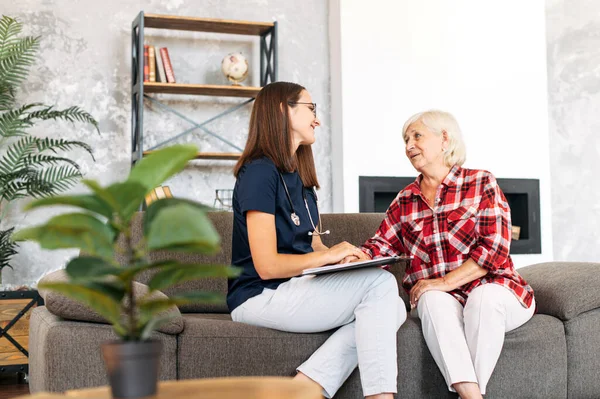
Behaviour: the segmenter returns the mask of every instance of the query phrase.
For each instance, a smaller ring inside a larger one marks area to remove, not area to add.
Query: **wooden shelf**
[[[238,160],[242,153],[226,153],[204,152],[200,152],[196,155],[195,159],[214,160]],[[155,151],[144,151],[142,155],[146,156],[150,154]]]
[[[144,82],[144,93],[161,93],[180,94],[195,95],[218,96],[235,97],[254,98],[262,88],[260,87],[236,86],[216,85],[194,84],[162,83],[148,82]]]
[[[265,34],[274,27],[274,23],[243,21],[217,19],[185,17],[152,14],[144,14],[144,28],[152,28],[208,32],[259,36]]]

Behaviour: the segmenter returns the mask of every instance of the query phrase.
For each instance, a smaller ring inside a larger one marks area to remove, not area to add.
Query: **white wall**
[[[517,267],[552,259],[552,238],[547,100],[545,16],[544,2],[511,0],[500,2],[482,2],[475,0],[373,1],[341,0],[337,12],[330,11],[331,26],[340,25],[339,43],[331,43],[330,48],[341,47],[340,70],[332,70],[332,76],[342,76],[339,90],[332,82],[332,103],[340,102],[344,105],[341,117],[342,134],[332,134],[332,151],[343,153],[343,158],[333,159],[333,170],[340,174],[343,185],[342,190],[334,192],[334,210],[340,212],[358,212],[358,176],[415,176],[416,172],[404,156],[401,128],[405,120],[414,113],[432,108],[447,110],[456,116],[463,130],[468,152],[466,167],[490,170],[497,178],[534,178],[540,180],[542,246],[542,255],[516,255],[514,260]],[[343,195],[343,204],[336,200],[335,195]]]

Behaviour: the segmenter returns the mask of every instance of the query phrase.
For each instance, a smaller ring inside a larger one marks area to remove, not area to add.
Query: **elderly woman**
[[[511,237],[511,223],[509,206],[493,175],[488,171],[462,168],[465,158],[465,148],[457,121],[447,112],[429,111],[414,115],[406,122],[403,128],[406,155],[413,166],[420,174],[415,181],[400,192],[390,206],[385,218],[375,235],[364,244],[362,250],[372,258],[406,253],[414,256],[403,279],[403,286],[409,292],[411,306],[421,320],[424,337],[431,353],[443,375],[450,391],[458,392],[462,398],[481,398],[501,352],[505,334],[527,322],[533,315],[535,308],[533,290],[515,270],[509,252]]]

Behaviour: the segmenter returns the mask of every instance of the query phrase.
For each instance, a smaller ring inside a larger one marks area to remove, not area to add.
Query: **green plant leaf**
[[[83,183],[92,190],[95,195],[109,206],[113,212],[121,216],[121,222],[127,226],[132,216],[143,201],[147,192],[146,188],[137,182],[129,182],[129,181],[113,184],[105,188],[101,187],[98,182],[91,180],[83,180]]]
[[[96,213],[110,219],[112,216],[112,209],[107,203],[95,195],[84,194],[86,195],[61,196],[49,197],[33,201],[26,205],[24,209],[27,210],[46,206],[63,205],[73,206]]]
[[[162,317],[152,317],[149,321],[144,324],[140,324],[137,331],[141,331],[139,339],[143,341],[149,338],[152,332],[156,330],[162,326],[168,323],[172,320],[177,317],[176,313]]]
[[[126,182],[137,182],[147,188],[146,193],[183,169],[188,161],[194,158],[198,150],[196,146],[190,145],[174,145],[154,152],[140,160],[132,169]]]
[[[110,185],[106,190],[114,199],[118,205],[119,209],[118,210],[124,224],[128,224],[132,216],[139,208],[143,202],[148,191],[144,186],[136,182],[125,181],[127,182],[118,183]]]
[[[218,265],[182,264],[175,263],[166,267],[162,267],[161,270],[154,275],[148,284],[150,290],[161,290],[176,284],[208,277],[221,277],[228,278],[238,276],[240,269],[228,266]]]
[[[113,253],[113,248],[112,244],[115,237],[115,233],[107,224],[103,223],[92,215],[81,213],[71,213],[52,217],[45,225],[24,229],[13,234],[14,241],[28,240],[37,241],[44,249],[79,248],[84,252],[91,255],[96,255],[108,259],[112,259]]]
[[[159,200],[158,200],[151,203],[144,213],[143,223],[144,235],[148,234],[150,226],[157,215],[161,210],[175,205],[182,204],[188,204],[199,209],[200,210],[206,212],[214,211],[216,209],[191,200],[179,198],[164,198]]]
[[[148,230],[147,238],[148,250],[154,250],[165,249],[190,252],[213,253],[219,251],[220,238],[209,219],[203,211],[194,206],[188,204],[180,203],[160,210],[153,220]]]
[[[114,325],[115,330],[121,335],[125,334],[126,330],[122,325],[120,317],[120,308],[122,297],[118,300],[118,295],[115,291],[115,287],[96,283],[92,284],[80,284],[68,282],[39,283],[38,288],[51,290],[60,293],[81,303],[92,309],[105,318]],[[122,330],[122,333],[117,331]]]
[[[119,208],[119,204],[114,197],[111,192],[101,186],[97,181],[88,179],[83,179],[82,182],[85,185],[99,198],[107,204],[114,212],[118,212]]]
[[[90,256],[80,256],[73,259],[67,264],[66,271],[73,281],[82,280],[84,281],[96,278],[110,276],[118,276],[123,270],[123,268],[114,266],[114,265],[101,258]]]

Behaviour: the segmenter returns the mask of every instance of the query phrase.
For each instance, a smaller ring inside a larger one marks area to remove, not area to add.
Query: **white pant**
[[[417,305],[417,313],[421,320],[424,337],[432,356],[442,373],[450,391],[456,392],[451,385],[460,382],[478,382],[481,393],[485,394],[488,382],[500,355],[506,333],[522,325],[532,317],[535,309],[535,301],[529,308],[525,308],[511,291],[499,284],[487,283],[474,289],[469,295],[464,307],[450,294],[440,291],[428,291],[421,296]]]
[[[310,333],[321,332],[340,327],[314,354],[297,369],[323,387],[325,396],[331,398],[352,372],[359,364],[363,395],[370,395],[387,392],[397,393],[397,331],[406,318],[404,302],[399,298],[397,282],[392,274],[379,268],[367,268],[318,276],[307,276],[294,278],[280,285],[276,290],[264,289],[260,295],[249,299],[232,312],[233,321],[295,333]]]

